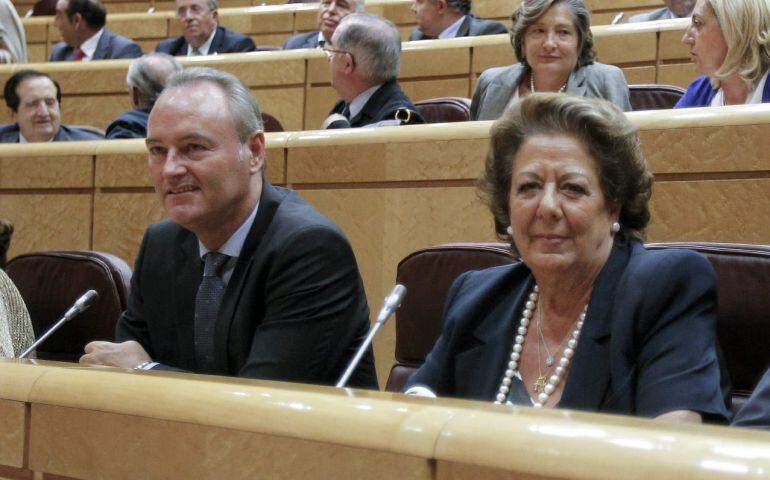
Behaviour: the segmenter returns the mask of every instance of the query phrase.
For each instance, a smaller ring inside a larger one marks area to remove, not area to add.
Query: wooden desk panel
[[[18,468],[21,468],[25,466],[24,448],[27,436],[26,428],[27,420],[27,405],[23,402],[6,400],[0,399],[0,437],[0,465],[5,465]]]

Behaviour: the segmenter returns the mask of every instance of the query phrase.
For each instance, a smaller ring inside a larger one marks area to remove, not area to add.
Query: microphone
[[[396,284],[389,294],[385,297],[383,305],[379,312],[375,323],[372,327],[343,374],[340,378],[335,386],[339,388],[344,387],[355,369],[358,365],[363,355],[372,342],[374,337],[379,330],[394,312],[399,308],[406,293],[406,287],[400,284]]]
[[[611,25],[615,25],[619,23],[622,19],[624,16],[624,12],[620,12],[615,16],[611,22]]]
[[[96,290],[88,290],[87,292],[77,299],[73,305],[65,312],[64,316],[18,357],[21,358],[26,358],[41,344],[56,331],[67,322],[91,306],[98,297]]]

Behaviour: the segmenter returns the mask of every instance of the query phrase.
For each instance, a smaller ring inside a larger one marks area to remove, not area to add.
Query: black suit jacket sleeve
[[[736,415],[733,422],[733,426],[758,428],[770,430],[770,369],[764,375],[755,388],[751,396],[742,409]]]
[[[157,353],[153,348],[148,327],[147,319],[144,314],[145,308],[140,271],[144,261],[148,240],[148,234],[146,233],[142,241],[139,252],[135,261],[134,272],[131,278],[130,293],[127,299],[127,307],[118,321],[116,328],[116,340],[120,342],[130,340],[134,340],[141,344],[151,358],[156,358]]]
[[[265,284],[266,300],[264,319],[256,329],[248,359],[239,372],[239,376],[312,382],[320,378],[333,379],[341,374],[340,366],[352,355],[366,331],[361,329],[356,332],[350,328],[350,319],[368,318],[368,310],[360,301],[360,281],[353,253],[348,243],[337,231],[321,226],[313,226],[296,232],[286,240],[287,247],[277,252]],[[350,348],[339,349],[339,345],[349,345]],[[353,381],[360,385],[362,381]]]

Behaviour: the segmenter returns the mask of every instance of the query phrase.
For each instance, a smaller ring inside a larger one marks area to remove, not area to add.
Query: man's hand
[[[103,365],[127,368],[134,368],[144,362],[152,360],[151,358],[139,343],[133,340],[120,343],[115,343],[103,341],[95,341],[88,343],[85,347],[85,354],[79,358],[79,362],[84,364]]]

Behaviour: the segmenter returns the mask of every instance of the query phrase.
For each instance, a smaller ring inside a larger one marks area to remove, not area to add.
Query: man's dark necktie
[[[217,252],[210,252],[205,255],[204,273],[196,296],[194,330],[194,342],[197,370],[202,373],[207,373],[213,371],[214,363],[214,333],[219,309],[225,290],[225,285],[221,277],[221,272],[230,256]]]

